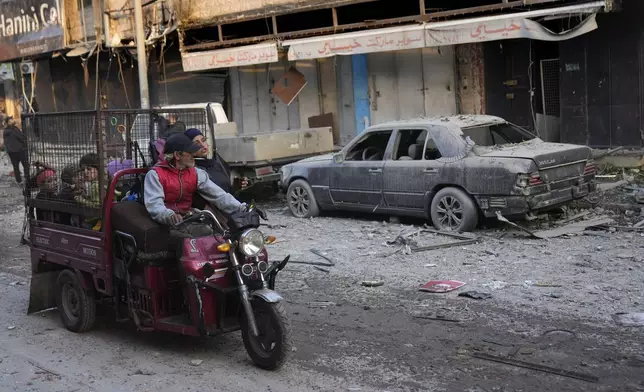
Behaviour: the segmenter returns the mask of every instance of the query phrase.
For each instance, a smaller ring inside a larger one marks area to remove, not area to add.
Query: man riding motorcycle
[[[166,142],[164,148],[163,159],[152,168],[145,176],[143,195],[145,207],[153,220],[164,225],[170,226],[170,246],[179,252],[177,259],[184,298],[189,306],[187,291],[187,277],[182,265],[180,249],[183,239],[213,235],[212,229],[207,225],[196,223],[177,226],[191,210],[193,196],[197,193],[210,204],[227,214],[245,211],[246,205],[238,201],[231,195],[223,190],[210,180],[208,174],[203,170],[195,167],[194,155],[202,148],[182,133],[171,136]]]
[[[178,224],[190,210],[192,205],[193,196],[196,192],[209,203],[223,212],[229,214],[246,209],[246,205],[241,203],[210,180],[208,174],[202,169],[195,167],[195,154],[202,148],[185,135],[176,133],[165,142],[163,160],[155,165],[146,175],[144,185],[144,204],[152,219],[162,224],[172,226]]]

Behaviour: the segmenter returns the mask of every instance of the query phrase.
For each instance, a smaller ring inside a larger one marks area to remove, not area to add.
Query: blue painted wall
[[[367,55],[363,54],[351,56],[352,62],[352,69],[354,100],[354,104],[356,123],[356,133],[360,134],[371,121],[370,116],[370,108],[368,84],[368,76]]]

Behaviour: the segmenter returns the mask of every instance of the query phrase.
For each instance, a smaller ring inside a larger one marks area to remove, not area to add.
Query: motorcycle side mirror
[[[202,267],[202,271],[203,273],[205,278],[207,279],[214,275],[215,271],[214,268],[211,263],[207,263]]]

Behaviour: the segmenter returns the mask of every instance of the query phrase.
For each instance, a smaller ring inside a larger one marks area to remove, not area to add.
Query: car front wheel
[[[449,187],[440,190],[432,200],[430,211],[432,220],[435,227],[440,230],[448,230],[462,232],[467,232],[473,230],[477,226],[479,217],[477,208],[475,203],[469,195],[461,189]]]
[[[294,216],[298,218],[306,218],[318,216],[320,210],[310,185],[304,180],[299,179],[292,182],[288,188],[287,193],[287,200],[289,209]]]

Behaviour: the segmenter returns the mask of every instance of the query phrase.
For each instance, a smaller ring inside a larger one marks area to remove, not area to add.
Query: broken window
[[[392,131],[377,131],[371,133],[359,142],[348,151],[345,159],[348,161],[378,161],[383,160]]]
[[[431,137],[427,139],[427,143],[425,148],[424,159],[427,160],[433,160],[440,159],[442,156],[433,138],[431,138]]]
[[[394,154],[392,158],[395,160],[419,160],[423,159],[423,151],[427,137],[427,131],[420,129],[415,130],[410,129],[399,130],[396,146],[394,148]]]
[[[489,146],[520,143],[528,140],[532,140],[536,137],[525,130],[508,123],[506,124],[498,124],[486,126],[468,128],[462,129],[464,138],[469,136],[478,146]]]

